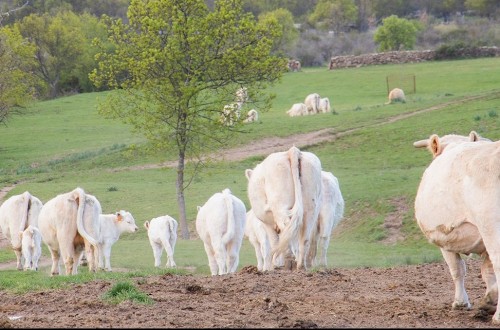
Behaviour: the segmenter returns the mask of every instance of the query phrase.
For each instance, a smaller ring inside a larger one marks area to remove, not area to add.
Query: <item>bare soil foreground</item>
[[[260,273],[254,266],[248,266],[233,274],[221,276],[166,275],[132,279],[137,288],[153,299],[154,304],[148,305],[127,301],[114,305],[104,302],[101,296],[113,286],[111,282],[101,280],[64,289],[18,295],[0,292],[0,327],[25,328],[345,328],[353,327],[358,328],[494,328],[491,322],[491,316],[477,310],[451,310],[454,288],[447,267],[443,262],[383,269],[373,268],[351,269],[330,269],[314,272],[302,272],[282,270]],[[484,286],[480,278],[479,261],[470,259],[467,263],[469,268],[466,284],[471,301],[477,305],[484,292]]]

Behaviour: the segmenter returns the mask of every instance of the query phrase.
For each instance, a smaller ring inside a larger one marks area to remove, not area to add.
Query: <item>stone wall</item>
[[[395,51],[380,53],[365,54],[356,56],[355,55],[339,56],[332,57],[329,66],[330,70],[338,68],[359,67],[371,65],[393,64],[414,63],[433,60],[445,59],[447,54],[442,51],[438,52],[434,50],[425,50],[423,51]],[[453,58],[468,58],[491,57],[500,56],[500,48],[494,47],[480,47],[476,48],[465,48],[457,50],[453,50]]]

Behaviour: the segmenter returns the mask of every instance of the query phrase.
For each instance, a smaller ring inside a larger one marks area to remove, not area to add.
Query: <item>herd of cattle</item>
[[[244,203],[227,188],[212,195],[203,206],[199,206],[196,218],[196,230],[204,245],[212,275],[221,275],[237,271],[243,237],[247,237],[255,249],[258,270],[271,271],[276,267],[307,270],[314,266],[326,266],[326,255],[332,230],[344,216],[344,202],[338,180],[332,173],[323,171],[320,159],[315,154],[292,147],[287,151],[271,153],[255,167],[244,172],[248,182],[248,198],[251,208],[247,210]],[[434,133],[427,139],[414,142],[415,148],[427,148],[434,158],[423,174],[415,198],[415,217],[418,225],[429,241],[439,247],[448,266],[455,286],[455,296],[451,308],[472,308],[465,287],[466,266],[460,254],[479,254],[482,258],[481,274],[487,288],[479,308],[494,313],[492,321],[500,325],[498,278],[500,280],[500,141],[492,142],[473,131],[467,136],[451,134],[440,137]],[[123,232],[134,232],[138,229],[131,214],[122,210],[115,214],[103,215],[98,199],[79,188],[72,191],[55,197],[44,204],[28,192],[10,197],[0,207],[0,229],[9,241],[17,257],[17,269],[36,269],[42,242],[49,248],[52,258],[51,275],[59,274],[59,259],[65,266],[67,275],[76,273],[83,251],[87,255],[90,272],[99,269],[112,270],[109,261],[111,247]],[[144,222],[155,259],[155,266],[159,267],[162,250],[166,249],[168,256],[167,267],[176,267],[173,257],[178,223],[171,216],[163,216]]]

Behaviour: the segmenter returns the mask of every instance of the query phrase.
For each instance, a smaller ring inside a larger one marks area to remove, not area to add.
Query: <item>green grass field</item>
[[[500,139],[500,58],[479,59],[398,65],[386,65],[329,71],[325,68],[304,69],[298,73],[287,73],[279,84],[270,89],[277,97],[271,109],[259,109],[259,122],[248,126],[251,132],[237,136],[233,145],[245,145],[266,137],[283,136],[329,128],[339,132],[355,131],[332,142],[308,147],[320,158],[324,170],[333,172],[338,178],[346,204],[344,220],[334,232],[329,249],[329,267],[389,266],[430,262],[442,259],[439,250],[425,241],[413,218],[413,202],[420,178],[432,157],[426,150],[415,149],[411,143],[433,134],[467,134],[472,130],[493,140]],[[124,234],[112,248],[112,268],[125,268],[142,274],[155,273],[152,251],[143,225],[144,221],[167,213],[178,220],[178,211],[175,188],[176,171],[172,168],[154,169],[127,169],[131,166],[153,164],[175,159],[175,152],[160,154],[147,154],[145,139],[120,122],[102,118],[97,113],[96,107],[104,92],[70,96],[35,104],[26,115],[13,117],[0,130],[0,188],[17,184],[8,194],[7,198],[27,190],[45,202],[57,195],[80,186],[100,200],[104,214],[124,209],[133,214],[140,229],[137,234]],[[240,162],[215,162],[198,175],[186,192],[186,209],[190,228],[194,229],[197,205],[201,205],[214,193],[228,187],[249,207],[246,191],[245,169],[254,167],[263,158],[251,157]],[[205,275],[209,274],[208,263],[201,241],[196,239],[184,240],[178,238],[174,259],[178,266]],[[329,97],[334,113],[290,118],[285,113],[293,103],[302,102],[306,95],[313,92]],[[416,93],[407,95],[407,102],[387,105],[386,76],[393,74],[416,74]],[[383,244],[388,234],[383,226],[384,218],[395,211],[403,220],[402,234],[406,238],[396,244]],[[26,278],[38,278],[42,281],[50,276],[46,267],[36,274],[26,274],[15,271],[1,271],[0,288],[11,288],[13,284]],[[256,264],[253,248],[246,239],[241,250],[239,268]],[[12,250],[0,249],[0,263],[15,259]],[[392,122],[398,115],[418,113]],[[398,210],[397,200],[403,200],[406,207]],[[93,279],[81,268],[83,280]],[[116,273],[96,276],[130,276]],[[49,255],[44,246],[44,256]],[[434,107],[433,111],[422,111]]]

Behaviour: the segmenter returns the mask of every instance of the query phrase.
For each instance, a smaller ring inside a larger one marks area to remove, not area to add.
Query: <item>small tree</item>
[[[263,89],[280,78],[286,68],[286,59],[270,55],[274,40],[279,37],[280,27],[275,20],[266,20],[265,24],[257,24],[252,14],[244,13],[241,0],[218,0],[211,11],[203,0],[132,0],[128,9],[129,25],[124,24],[121,20],[108,19],[110,39],[114,45],[114,51],[102,50],[97,56],[99,64],[97,69],[92,72],[91,79],[98,87],[106,86],[116,90],[109,94],[104,102],[99,105],[99,112],[109,117],[120,118],[147,137],[157,150],[166,149],[175,149],[178,157],[176,189],[182,238],[190,238],[186,219],[184,191],[190,183],[185,184],[185,162],[192,158],[198,166],[201,161],[202,152],[218,149],[240,128],[242,118],[232,126],[221,125],[220,118],[224,105],[234,101],[236,88],[247,87],[251,101],[266,103],[261,109],[268,109],[273,96],[263,94]]]
[[[35,91],[34,87],[37,80],[30,73],[35,64],[34,59],[35,49],[34,45],[23,39],[21,35],[17,29],[9,27],[0,28],[0,122],[4,122],[13,112],[18,112],[26,105],[35,98]]]
[[[418,30],[414,24],[408,20],[399,18],[395,15],[391,15],[383,20],[382,26],[377,29],[374,35],[374,40],[379,46],[379,50],[383,52],[388,51],[407,49],[413,49],[416,42],[416,35]]]

